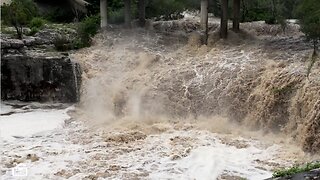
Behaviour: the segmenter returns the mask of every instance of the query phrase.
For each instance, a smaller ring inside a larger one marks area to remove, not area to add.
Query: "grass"
[[[302,166],[300,166],[296,165],[292,167],[287,169],[277,170],[273,173],[273,178],[279,177],[283,177],[292,175],[303,172],[307,172],[311,170],[320,168],[320,162],[316,162],[314,163],[307,163],[306,165]]]
[[[7,29],[10,27],[2,24],[1,25],[1,33],[8,34],[12,34],[10,35],[16,34],[16,31],[14,30],[9,29],[11,30]]]

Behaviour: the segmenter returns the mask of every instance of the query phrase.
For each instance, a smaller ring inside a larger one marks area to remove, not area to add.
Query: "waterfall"
[[[74,86],[76,94],[76,101],[78,102],[80,98],[79,99],[80,93],[78,86],[77,70],[76,68],[77,64],[71,59],[71,63],[73,76],[74,80]]]

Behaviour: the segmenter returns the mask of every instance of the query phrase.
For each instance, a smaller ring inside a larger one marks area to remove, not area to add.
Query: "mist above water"
[[[319,148],[320,143],[311,139],[317,139],[319,128],[315,123],[319,118],[320,114],[319,104],[320,100],[320,82],[317,76],[319,69],[315,67],[308,80],[306,76],[307,59],[311,51],[298,37],[292,38],[285,37],[269,39],[259,38],[238,37],[231,33],[229,41],[217,41],[213,33],[209,38],[210,46],[200,46],[197,41],[200,37],[193,33],[187,44],[186,38],[175,35],[157,33],[141,30],[123,31],[111,31],[97,36],[94,47],[74,53],[75,58],[81,61],[84,68],[84,78],[81,106],[78,112],[84,120],[93,124],[109,124],[121,120],[145,120],[156,121],[166,119],[166,121],[178,121],[189,118],[199,122],[201,118],[208,119],[214,116],[221,116],[226,118],[231,122],[268,133],[280,133],[296,141],[307,151],[316,152]]]

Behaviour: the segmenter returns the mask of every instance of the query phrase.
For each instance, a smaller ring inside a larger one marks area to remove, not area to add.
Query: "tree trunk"
[[[100,25],[102,29],[105,29],[107,26],[107,0],[100,0],[100,11],[101,19],[101,23]]]
[[[20,26],[16,24],[14,24],[14,26],[16,30],[17,34],[17,38],[20,39],[22,39],[23,35],[23,30],[22,26]]]
[[[221,3],[222,13],[220,27],[220,37],[224,39],[228,38],[227,37],[228,23],[228,0],[221,0]]]
[[[233,0],[233,31],[238,32],[239,32],[240,28],[239,29],[240,17],[240,0]]]
[[[145,0],[139,0],[138,4],[139,8],[138,6],[139,12],[139,25],[142,27],[146,26],[145,25],[146,20],[145,19]]]
[[[131,26],[131,0],[124,0],[124,8],[125,22],[125,26],[128,28],[132,27]]]
[[[202,31],[203,31],[205,36],[204,43],[205,44],[207,44],[208,34],[208,0],[201,0],[201,23],[200,21]]]
[[[317,44],[317,40],[313,40],[313,45],[314,51],[313,52],[313,56],[317,56],[317,52],[318,48]]]

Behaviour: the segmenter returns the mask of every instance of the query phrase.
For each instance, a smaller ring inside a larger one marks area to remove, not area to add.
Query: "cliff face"
[[[79,64],[69,58],[67,54],[62,54],[54,51],[52,46],[52,41],[49,41],[50,37],[27,37],[23,40],[13,39],[2,35],[1,40],[1,99],[4,100],[39,101],[70,102],[77,102],[79,99],[81,80],[81,70]]]
[[[80,72],[79,65],[73,62],[67,57],[37,57],[25,55],[7,55],[2,57],[1,66],[1,99],[4,100],[38,101],[48,101],[71,102],[76,102],[79,100]]]

